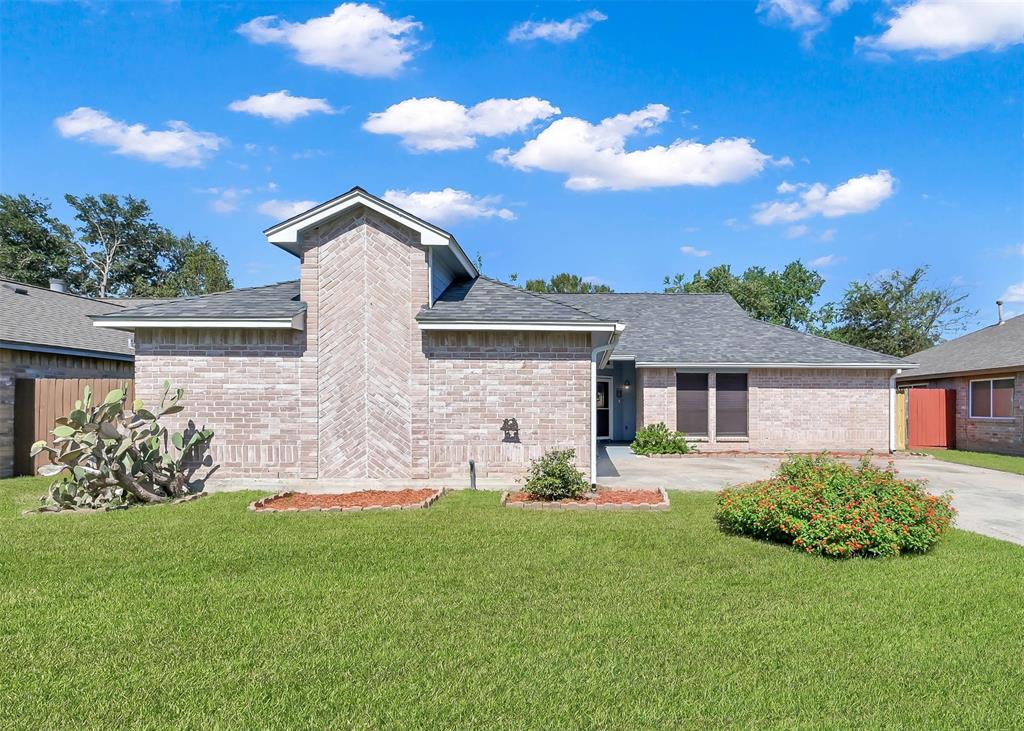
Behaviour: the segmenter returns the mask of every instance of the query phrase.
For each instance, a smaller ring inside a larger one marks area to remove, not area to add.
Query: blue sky
[[[1024,124],[1022,114],[1024,3],[958,5],[952,0],[912,0],[895,4],[845,0],[778,0],[759,3],[305,3],[5,3],[2,34],[2,191],[47,196],[64,216],[63,193],[113,192],[146,197],[161,224],[213,240],[228,258],[236,285],[245,286],[295,277],[297,261],[267,243],[260,232],[303,202],[325,200],[356,185],[392,199],[453,232],[470,255],[480,252],[489,275],[535,277],[570,270],[625,291],[660,289],[662,276],[723,264],[778,267],[797,257],[826,276],[825,300],[839,297],[848,280],[929,264],[933,283],[962,286],[983,324],[993,320],[995,298],[1007,296],[1009,311],[1024,312]]]

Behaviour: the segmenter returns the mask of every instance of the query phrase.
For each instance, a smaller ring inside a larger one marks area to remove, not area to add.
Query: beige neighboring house
[[[14,475],[15,453],[15,395],[17,379],[61,378],[132,378],[133,368],[132,337],[130,333],[95,328],[89,316],[111,313],[124,309],[124,305],[66,293],[62,281],[52,280],[50,289],[38,287],[0,278],[0,478]]]
[[[997,302],[999,316],[995,324],[909,356],[908,360],[919,362],[919,367],[899,377],[897,381],[900,388],[938,388],[955,390],[955,447],[959,449],[1024,455],[1024,314],[1004,320],[1002,313],[1002,302]]]
[[[110,312],[92,318],[98,328],[135,332],[136,393],[145,400],[155,399],[165,379],[188,390],[186,416],[214,429],[213,458],[220,465],[219,478],[317,480],[335,485],[439,480],[458,485],[473,460],[481,477],[518,478],[532,460],[551,448],[575,448],[579,467],[594,480],[597,446],[604,440],[630,441],[640,425],[662,422],[685,431],[706,450],[888,450],[892,443],[893,377],[906,361],[753,320],[727,295],[606,294],[564,295],[531,293],[481,275],[451,233],[357,188],[265,230],[268,241],[299,259],[299,280]]]

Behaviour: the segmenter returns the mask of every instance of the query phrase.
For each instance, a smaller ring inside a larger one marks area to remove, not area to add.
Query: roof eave
[[[4,349],[60,355],[132,362],[134,358],[133,354],[98,350],[77,348],[11,341],[0,341],[0,348]]]
[[[874,369],[895,370],[913,368],[917,364],[901,363],[854,363],[832,362],[803,363],[797,362],[792,363],[776,362],[704,362],[658,361],[636,361],[636,368],[714,368],[718,367],[727,368],[775,368],[798,369]]]
[[[471,330],[480,331],[525,331],[548,332],[599,332],[620,333],[625,329],[625,324],[614,322],[547,321],[479,320],[421,320],[417,323],[420,330],[463,331]]]
[[[96,327],[133,331],[139,329],[177,328],[182,329],[285,329],[301,331],[305,329],[305,312],[300,312],[291,316],[256,318],[194,318],[172,317],[150,318],[134,318],[103,316],[94,319],[92,324]]]

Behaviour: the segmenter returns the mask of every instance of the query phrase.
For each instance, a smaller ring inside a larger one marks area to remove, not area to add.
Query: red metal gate
[[[956,389],[911,388],[909,392],[909,448],[932,447],[955,448]]]

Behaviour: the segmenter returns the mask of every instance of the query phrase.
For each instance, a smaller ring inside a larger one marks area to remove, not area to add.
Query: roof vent
[[[1004,304],[1002,300],[998,300],[996,301],[998,312],[998,320],[997,324],[1000,325],[1004,324],[1003,305]]]
[[[57,278],[49,278],[49,289],[52,291],[59,292],[63,293],[66,292],[66,285],[65,280]]]

